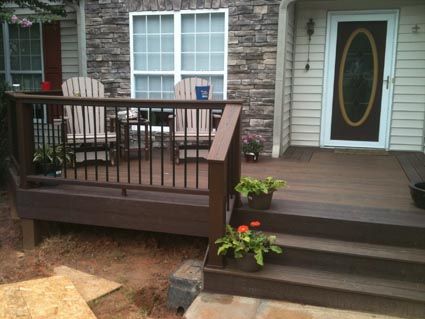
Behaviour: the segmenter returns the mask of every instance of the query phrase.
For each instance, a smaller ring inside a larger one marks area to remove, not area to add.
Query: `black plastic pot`
[[[263,268],[262,267],[261,265],[257,264],[253,253],[248,253],[241,258],[236,258],[236,263],[239,270],[247,272],[254,272],[258,271]]]
[[[248,197],[248,206],[251,208],[259,210],[265,210],[270,208],[272,200],[273,194],[273,192],[269,192],[271,193],[265,194],[263,193],[258,195],[254,194],[249,194]]]
[[[425,209],[425,182],[419,182],[421,183],[411,184],[409,185],[410,191],[411,196],[416,206],[420,208]]]

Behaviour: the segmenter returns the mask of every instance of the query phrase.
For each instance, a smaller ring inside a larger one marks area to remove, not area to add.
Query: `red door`
[[[61,44],[60,23],[57,21],[50,23],[44,23],[42,28],[43,30],[43,44],[44,66],[44,80],[51,82],[52,88],[54,90],[60,90],[62,82],[62,75],[61,52]],[[49,122],[51,122],[52,118],[57,118],[61,116],[60,107],[52,105],[50,105],[48,113],[49,115]]]

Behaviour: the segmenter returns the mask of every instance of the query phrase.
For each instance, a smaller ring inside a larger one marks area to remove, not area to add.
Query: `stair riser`
[[[314,305],[371,312],[409,318],[425,318],[425,304],[419,302],[402,300],[384,297],[322,288],[262,279],[256,278],[250,278],[213,273],[206,271],[204,273],[204,290],[210,292],[245,296],[289,301]]]
[[[233,214],[231,223],[234,225],[248,224],[253,220],[260,220],[262,223],[262,230],[266,231],[287,233],[291,234],[306,235],[322,237],[334,238],[342,240],[374,243],[379,244],[396,245],[421,248],[425,248],[425,229],[419,228],[388,225],[328,219],[263,212],[242,211]]]
[[[284,253],[280,255],[270,254],[266,257],[266,262],[277,264],[313,269],[319,269],[327,271],[354,273],[354,274],[378,277],[399,280],[404,280],[414,282],[420,281],[425,282],[425,265],[419,264],[372,258],[315,251],[289,247],[282,247]]]

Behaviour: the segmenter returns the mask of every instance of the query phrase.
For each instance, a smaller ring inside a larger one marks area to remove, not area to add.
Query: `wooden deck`
[[[368,207],[417,212],[421,211],[414,206],[411,200],[408,187],[409,179],[406,174],[413,171],[410,159],[419,156],[415,153],[370,153],[340,152],[332,150],[311,148],[301,152],[302,148],[296,150],[296,157],[284,157],[280,159],[261,157],[259,163],[242,163],[242,176],[266,177],[271,176],[287,180],[288,184],[287,189],[276,191],[274,199],[287,199],[304,202],[313,202]],[[128,162],[120,161],[120,181],[138,184],[139,180],[138,176],[139,162],[133,159],[130,163],[130,180],[128,176]],[[153,171],[152,178],[152,185],[161,185],[161,156],[158,150],[154,154],[152,164]],[[173,181],[173,166],[169,159],[168,152],[164,152],[163,171],[164,185],[171,186]],[[204,161],[199,161],[198,188],[207,189],[208,164]],[[187,187],[196,188],[196,164],[193,160],[187,163]],[[150,162],[141,160],[141,178],[142,184],[150,184]],[[183,162],[175,167],[175,185],[183,187],[185,166]],[[105,166],[98,166],[98,181],[106,181]],[[95,181],[95,169],[93,165],[89,165],[87,169],[88,180]],[[109,181],[116,181],[116,167],[109,166]],[[77,177],[82,180],[85,178],[85,168],[83,164],[78,168]],[[73,178],[74,170],[67,170],[68,177]]]

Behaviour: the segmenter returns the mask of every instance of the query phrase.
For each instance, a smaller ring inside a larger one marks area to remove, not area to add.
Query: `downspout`
[[[87,76],[87,61],[86,38],[86,31],[85,10],[86,0],[79,0],[79,4],[75,8],[77,15],[77,29],[79,60],[79,74],[84,77]]]
[[[285,73],[286,71],[286,42],[288,18],[288,8],[289,4],[297,0],[283,0],[279,8],[278,29],[278,36],[276,64],[275,94],[273,130],[273,140],[272,157],[276,158],[281,155],[282,141],[282,134],[284,98]]]

